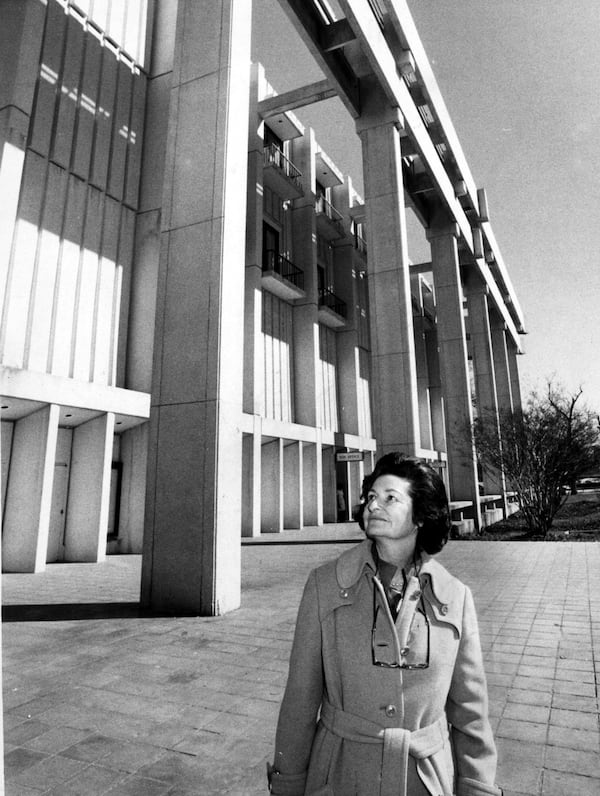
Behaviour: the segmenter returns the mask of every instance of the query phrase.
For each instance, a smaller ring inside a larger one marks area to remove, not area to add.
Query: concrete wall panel
[[[87,382],[92,379],[92,355],[94,336],[94,320],[99,264],[99,256],[104,205],[104,195],[90,185],[88,189],[88,198],[80,270],[73,361],[73,378]]]
[[[134,208],[138,208],[139,194],[140,174],[144,133],[144,118],[147,86],[145,76],[136,75],[133,79],[129,127],[126,178],[124,200],[127,205]],[[152,163],[152,171],[156,170],[156,163]]]
[[[73,319],[75,313],[80,265],[80,255],[83,236],[83,225],[87,195],[86,184],[74,177],[70,177],[69,181],[63,240],[61,250],[53,329],[51,373],[58,376],[70,376],[72,367]]]
[[[67,18],[59,4],[54,2],[47,5],[46,31],[41,59],[41,66],[35,112],[32,121],[31,147],[41,155],[48,157],[50,153],[50,149],[54,126],[54,117],[61,88],[59,79],[62,72],[62,59],[64,38],[66,34]]]
[[[83,179],[87,180],[90,174],[91,161],[96,115],[99,111],[97,106],[100,86],[102,51],[96,38],[89,36],[86,42],[81,83],[81,95],[79,104],[77,129],[73,155],[72,166],[74,173]]]
[[[115,102],[118,71],[118,65],[114,53],[104,47],[102,54],[101,80],[100,85],[93,150],[94,154],[91,179],[92,183],[102,190],[106,190],[113,125],[113,118]]]
[[[27,368],[42,372],[47,372],[49,362],[51,334],[53,315],[53,300],[56,288],[61,245],[61,236],[64,217],[67,186],[67,175],[64,170],[49,162],[42,221],[40,226],[38,259],[37,263],[28,347]]]
[[[125,386],[127,343],[131,292],[132,272],[131,264],[133,260],[135,227],[136,216],[133,211],[123,207],[121,213],[121,232],[120,236],[117,267],[118,277],[121,283],[120,296],[115,295],[114,320],[111,372],[111,378],[110,383],[117,386]]]
[[[121,213],[121,207],[117,202],[107,197],[105,207],[96,301],[94,353],[93,358],[93,381],[105,384],[110,383],[112,357],[114,342],[114,304],[115,292],[118,288],[118,282],[116,276],[116,269]]]
[[[2,321],[2,363],[12,367],[23,367],[27,330],[27,323],[23,320],[28,318],[35,270],[38,238],[42,207],[40,186],[44,186],[46,179],[46,161],[31,152],[26,158],[18,221],[16,226],[12,257],[9,270]]]
[[[126,160],[128,145],[131,138],[131,122],[130,117],[134,77],[129,66],[120,60],[117,66],[117,85],[111,141],[109,170],[108,193],[120,202],[123,198],[126,169]]]
[[[65,168],[69,168],[76,127],[77,109],[80,90],[80,78],[82,67],[84,32],[80,22],[68,15],[65,52],[63,66],[59,80],[60,88],[56,118],[56,131],[53,142],[52,153],[52,159],[59,165]]]

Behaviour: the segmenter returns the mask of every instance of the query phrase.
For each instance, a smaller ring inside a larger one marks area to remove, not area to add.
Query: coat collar
[[[350,589],[356,585],[366,568],[375,573],[376,567],[371,550],[372,543],[368,538],[359,544],[346,551],[336,561],[336,575],[339,587],[343,589]],[[455,578],[440,564],[427,554],[423,553],[420,575],[428,578],[436,598],[442,603],[449,603],[456,593],[454,586]]]

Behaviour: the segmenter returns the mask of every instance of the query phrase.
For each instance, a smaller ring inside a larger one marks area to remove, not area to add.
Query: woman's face
[[[410,480],[393,475],[383,475],[376,479],[369,492],[363,514],[363,521],[367,538],[406,539],[417,535],[418,527],[413,520],[413,503],[410,491]]]

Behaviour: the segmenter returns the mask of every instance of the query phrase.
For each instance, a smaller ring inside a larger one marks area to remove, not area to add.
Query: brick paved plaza
[[[111,794],[121,796],[253,796],[266,793],[264,770],[271,751],[279,700],[284,686],[295,615],[303,583],[311,567],[337,554],[345,546],[339,542],[328,544],[250,544],[243,547],[243,608],[219,619],[140,617],[137,605],[141,558],[112,556],[103,564],[54,564],[42,575],[3,575],[5,621],[3,631],[6,796]],[[500,755],[498,781],[507,796],[597,796],[600,792],[600,740],[598,698],[600,675],[600,545],[593,543],[517,543],[453,541],[439,559],[472,587],[478,608],[491,701],[491,712]]]

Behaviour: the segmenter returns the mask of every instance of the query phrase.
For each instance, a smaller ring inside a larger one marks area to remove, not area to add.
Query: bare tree
[[[600,420],[587,407],[579,403],[582,393],[581,389],[571,395],[549,381],[545,395],[532,390],[520,414],[502,413],[499,421],[500,441],[498,437],[498,424],[483,412],[474,423],[474,433],[478,455],[482,466],[489,471],[503,472],[509,489],[513,489],[530,534],[546,536],[557,512],[566,499],[567,491],[586,470],[598,465],[599,460]]]

